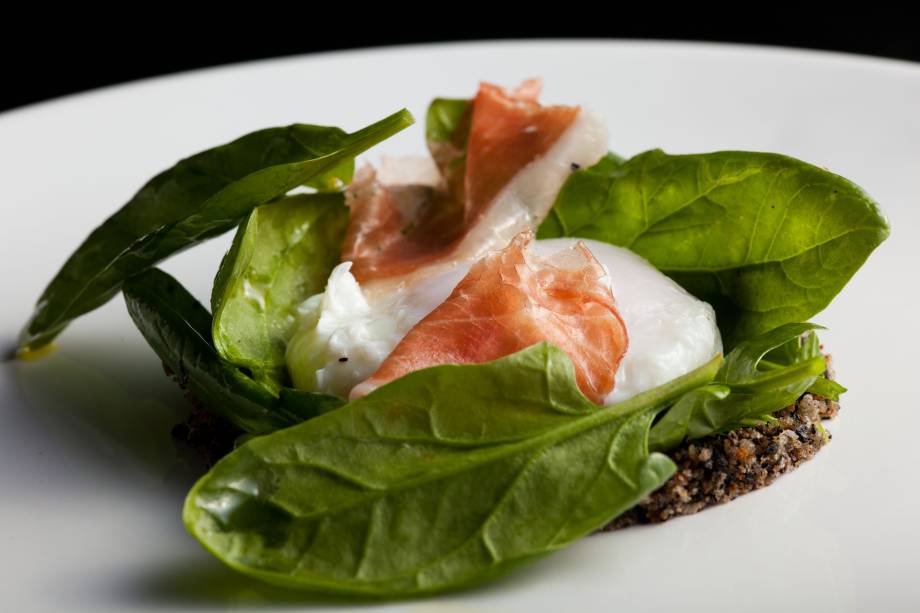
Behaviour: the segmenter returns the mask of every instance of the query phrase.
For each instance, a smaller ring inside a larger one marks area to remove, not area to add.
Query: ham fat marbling
[[[507,248],[489,255],[476,263],[444,302],[412,328],[371,377],[352,390],[351,398],[360,397],[387,382],[419,369],[442,364],[482,363],[503,357],[542,341],[547,341],[564,350],[572,359],[578,384],[583,394],[600,405],[612,390],[617,368],[628,346],[627,330],[617,311],[606,271],[582,242],[544,259],[531,253],[527,249],[533,238],[532,232],[525,232],[515,238]]]

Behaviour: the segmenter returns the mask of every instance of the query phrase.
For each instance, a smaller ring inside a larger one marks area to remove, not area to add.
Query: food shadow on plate
[[[33,360],[15,360],[0,364],[0,391],[5,410],[5,427],[0,430],[0,462],[10,469],[27,458],[31,465],[22,471],[7,470],[5,475],[15,486],[40,488],[112,485],[128,495],[145,489],[147,495],[170,497],[178,505],[193,482],[206,468],[177,443],[170,432],[189,415],[190,405],[176,385],[164,375],[159,361],[142,346],[116,339],[90,339],[66,337],[54,351]],[[116,576],[81,576],[81,586],[97,584],[90,598],[106,593],[125,605],[210,610],[240,605],[254,610],[335,605],[372,606],[394,601],[303,592],[267,585],[232,571],[205,554],[189,556],[186,549],[183,560],[123,567]],[[527,589],[558,574],[558,559],[541,561],[490,584],[437,597],[439,605],[456,600]],[[578,565],[582,559],[572,554],[566,566]],[[410,601],[422,604],[435,596],[419,596]],[[163,520],[174,526],[177,518],[171,515]]]
[[[316,606],[325,609],[330,606],[369,607],[412,605],[412,610],[428,611],[427,601],[431,603],[431,610],[444,611],[466,610],[480,599],[488,601],[500,594],[513,595],[518,591],[533,590],[535,586],[558,580],[561,567],[567,576],[588,570],[579,566],[592,564],[591,557],[571,551],[563,554],[565,561],[558,556],[544,558],[486,584],[444,593],[396,599],[337,595],[294,590],[270,585],[234,572],[212,559],[202,557],[163,565],[159,569],[112,583],[120,586],[115,598],[127,606],[141,604],[146,606],[192,610],[224,610],[240,607],[255,611],[296,608],[306,610]],[[617,556],[616,536],[608,534],[600,537],[611,541],[610,556]]]
[[[190,407],[180,392],[164,374],[158,360],[138,345],[117,339],[78,338],[64,338],[57,348],[31,359],[4,361],[0,366],[6,384],[1,386],[6,414],[4,431],[0,433],[0,461],[5,466],[14,466],[23,458],[41,456],[20,476],[25,482],[50,463],[57,467],[57,474],[49,471],[49,478],[72,484],[77,476],[87,475],[131,488],[150,485],[164,485],[181,497],[206,468],[190,451],[176,444],[171,434],[173,427],[187,417]]]
[[[186,610],[224,610],[244,605],[247,610],[272,610],[292,608],[304,609],[311,606],[379,604],[380,600],[358,599],[325,594],[307,593],[268,585],[234,572],[212,559],[195,559],[180,563],[164,565],[158,570],[118,582],[119,588],[116,598],[127,606],[145,605]]]

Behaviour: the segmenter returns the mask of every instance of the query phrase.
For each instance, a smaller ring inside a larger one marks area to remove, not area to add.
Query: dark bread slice
[[[633,508],[616,518],[600,531],[610,531],[636,524],[658,523],[677,516],[695,513],[709,506],[726,502],[748,492],[767,486],[779,476],[788,472],[814,456],[830,439],[830,433],[821,426],[822,420],[834,417],[839,409],[839,403],[809,394],[803,394],[795,404],[774,414],[778,421],[740,429],[725,434],[687,442],[669,454],[677,465],[677,472],[667,483]],[[242,432],[214,413],[188,391],[183,380],[164,366],[166,373],[178,383],[193,407],[188,420],[175,426],[172,433],[177,443],[197,456],[196,465],[208,468],[232,450]],[[826,377],[834,378],[829,355]]]
[[[725,503],[746,493],[766,486],[811,458],[830,441],[831,435],[822,425],[822,420],[833,418],[840,409],[837,402],[806,393],[794,404],[774,414],[778,421],[739,429],[723,435],[712,436],[685,443],[668,454],[677,465],[677,472],[667,483],[637,505],[615,519],[601,530],[610,531],[636,524],[660,523],[674,517],[695,513],[709,506]],[[829,355],[826,376],[832,379],[833,373]]]

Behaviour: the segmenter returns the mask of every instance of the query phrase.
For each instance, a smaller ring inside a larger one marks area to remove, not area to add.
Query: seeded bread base
[[[610,531],[638,524],[659,523],[678,516],[696,513],[709,506],[725,503],[746,493],[766,486],[811,458],[830,441],[831,435],[822,425],[822,420],[833,418],[839,410],[839,403],[811,394],[804,394],[795,404],[774,414],[775,421],[685,443],[669,455],[677,465],[677,470],[670,480],[644,500],[598,531]],[[233,449],[242,432],[214,413],[190,393],[184,381],[164,365],[165,373],[179,384],[193,407],[188,419],[173,428],[172,435],[177,444],[197,456],[196,465],[209,468]],[[830,356],[826,356],[827,364],[826,378],[834,379]]]
[[[822,425],[822,420],[833,418],[839,410],[839,403],[811,394],[803,394],[796,403],[773,415],[778,421],[740,429],[721,435],[708,437],[685,443],[679,448],[668,454],[677,465],[677,471],[670,480],[640,503],[615,519],[600,531],[610,531],[638,524],[659,523],[678,516],[693,514],[713,505],[728,502],[746,493],[765,487],[811,458],[830,441],[831,435]]]

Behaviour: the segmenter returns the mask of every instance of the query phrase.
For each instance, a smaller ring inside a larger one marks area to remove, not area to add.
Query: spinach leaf
[[[766,354],[777,349],[786,350],[791,343],[799,343],[803,334],[808,334],[806,344],[817,343],[813,330],[821,327],[813,324],[802,323],[785,325],[742,342],[728,354],[711,384],[688,393],[672,406],[651,429],[649,443],[651,450],[666,451],[677,447],[686,439],[695,439],[749,425],[770,419],[769,415],[793,403],[810,388],[827,366],[820,352],[804,355],[787,365],[764,369],[760,366]]]
[[[430,103],[426,116],[426,139],[429,150],[442,175],[446,180],[449,192],[461,201],[464,190],[465,157],[472,117],[472,100],[439,98]]]
[[[571,235],[563,217],[578,213],[570,203],[579,200],[583,201],[586,209],[595,210],[605,205],[606,196],[605,188],[612,179],[614,172],[624,164],[623,158],[610,151],[593,166],[574,171],[569,177],[558,195],[553,207],[538,229],[538,238],[551,238]]]
[[[448,142],[457,140],[466,143],[469,127],[469,115],[471,108],[471,99],[459,99],[437,98],[432,101],[427,109],[425,131],[427,141]]]
[[[809,393],[834,401],[839,401],[841,395],[848,389],[836,381],[828,379],[822,375],[817,377],[812,385],[806,391]]]
[[[601,240],[632,249],[716,309],[723,336],[729,345],[784,324],[806,320],[825,307],[874,250],[889,234],[889,228],[876,203],[852,182],[822,169],[782,155],[731,151],[693,155],[669,155],[656,149],[639,155],[619,165],[606,158],[596,166],[573,173],[558,196],[552,213],[539,229],[538,237],[577,236]]]
[[[529,560],[561,548],[601,526],[661,485],[675,470],[667,456],[648,452],[646,441],[655,412],[685,392],[711,381],[720,358],[681,378],[615,406],[597,407],[579,393],[569,356],[545,342],[488,364],[439,366],[411,373],[332,413],[245,444],[220,461],[190,492],[184,508],[185,525],[203,545],[230,567],[269,582],[308,590],[384,596],[404,596],[457,588],[487,580]]]
[[[292,334],[297,306],[311,295],[322,292],[331,270],[338,262],[348,217],[343,195],[337,194],[302,194],[286,197],[255,208],[241,225],[216,277],[211,299],[214,318],[211,332],[217,352],[226,360],[247,367],[261,377],[283,381],[285,344]]]
[[[774,370],[805,361],[821,354],[821,348],[816,334],[809,334],[801,337],[792,339],[783,345],[769,352],[758,364],[758,368],[762,370]],[[827,379],[823,373],[816,378],[814,382],[806,391],[813,394],[818,395],[831,400],[838,401],[841,394],[845,393],[848,389],[836,381]]]
[[[342,405],[343,401],[337,397],[286,389],[274,390],[254,380],[238,367],[220,359],[210,341],[211,317],[207,310],[172,277],[166,273],[154,268],[129,278],[124,285],[124,295],[128,310],[136,326],[166,366],[174,373],[182,387],[207,406],[246,432],[264,434],[296,424]]]
[[[30,320],[20,335],[19,345],[22,352],[34,350],[50,342],[73,319],[102,305],[118,292],[125,279],[188,247],[235,227],[253,207],[276,198],[301,185],[320,182],[347,175],[347,168],[355,156],[411,124],[413,120],[408,111],[401,111],[355,133],[348,134],[337,128],[298,124],[254,132],[228,144],[208,150],[181,161],[148,182],[128,203],[96,229],[70,257],[43,293]]]

